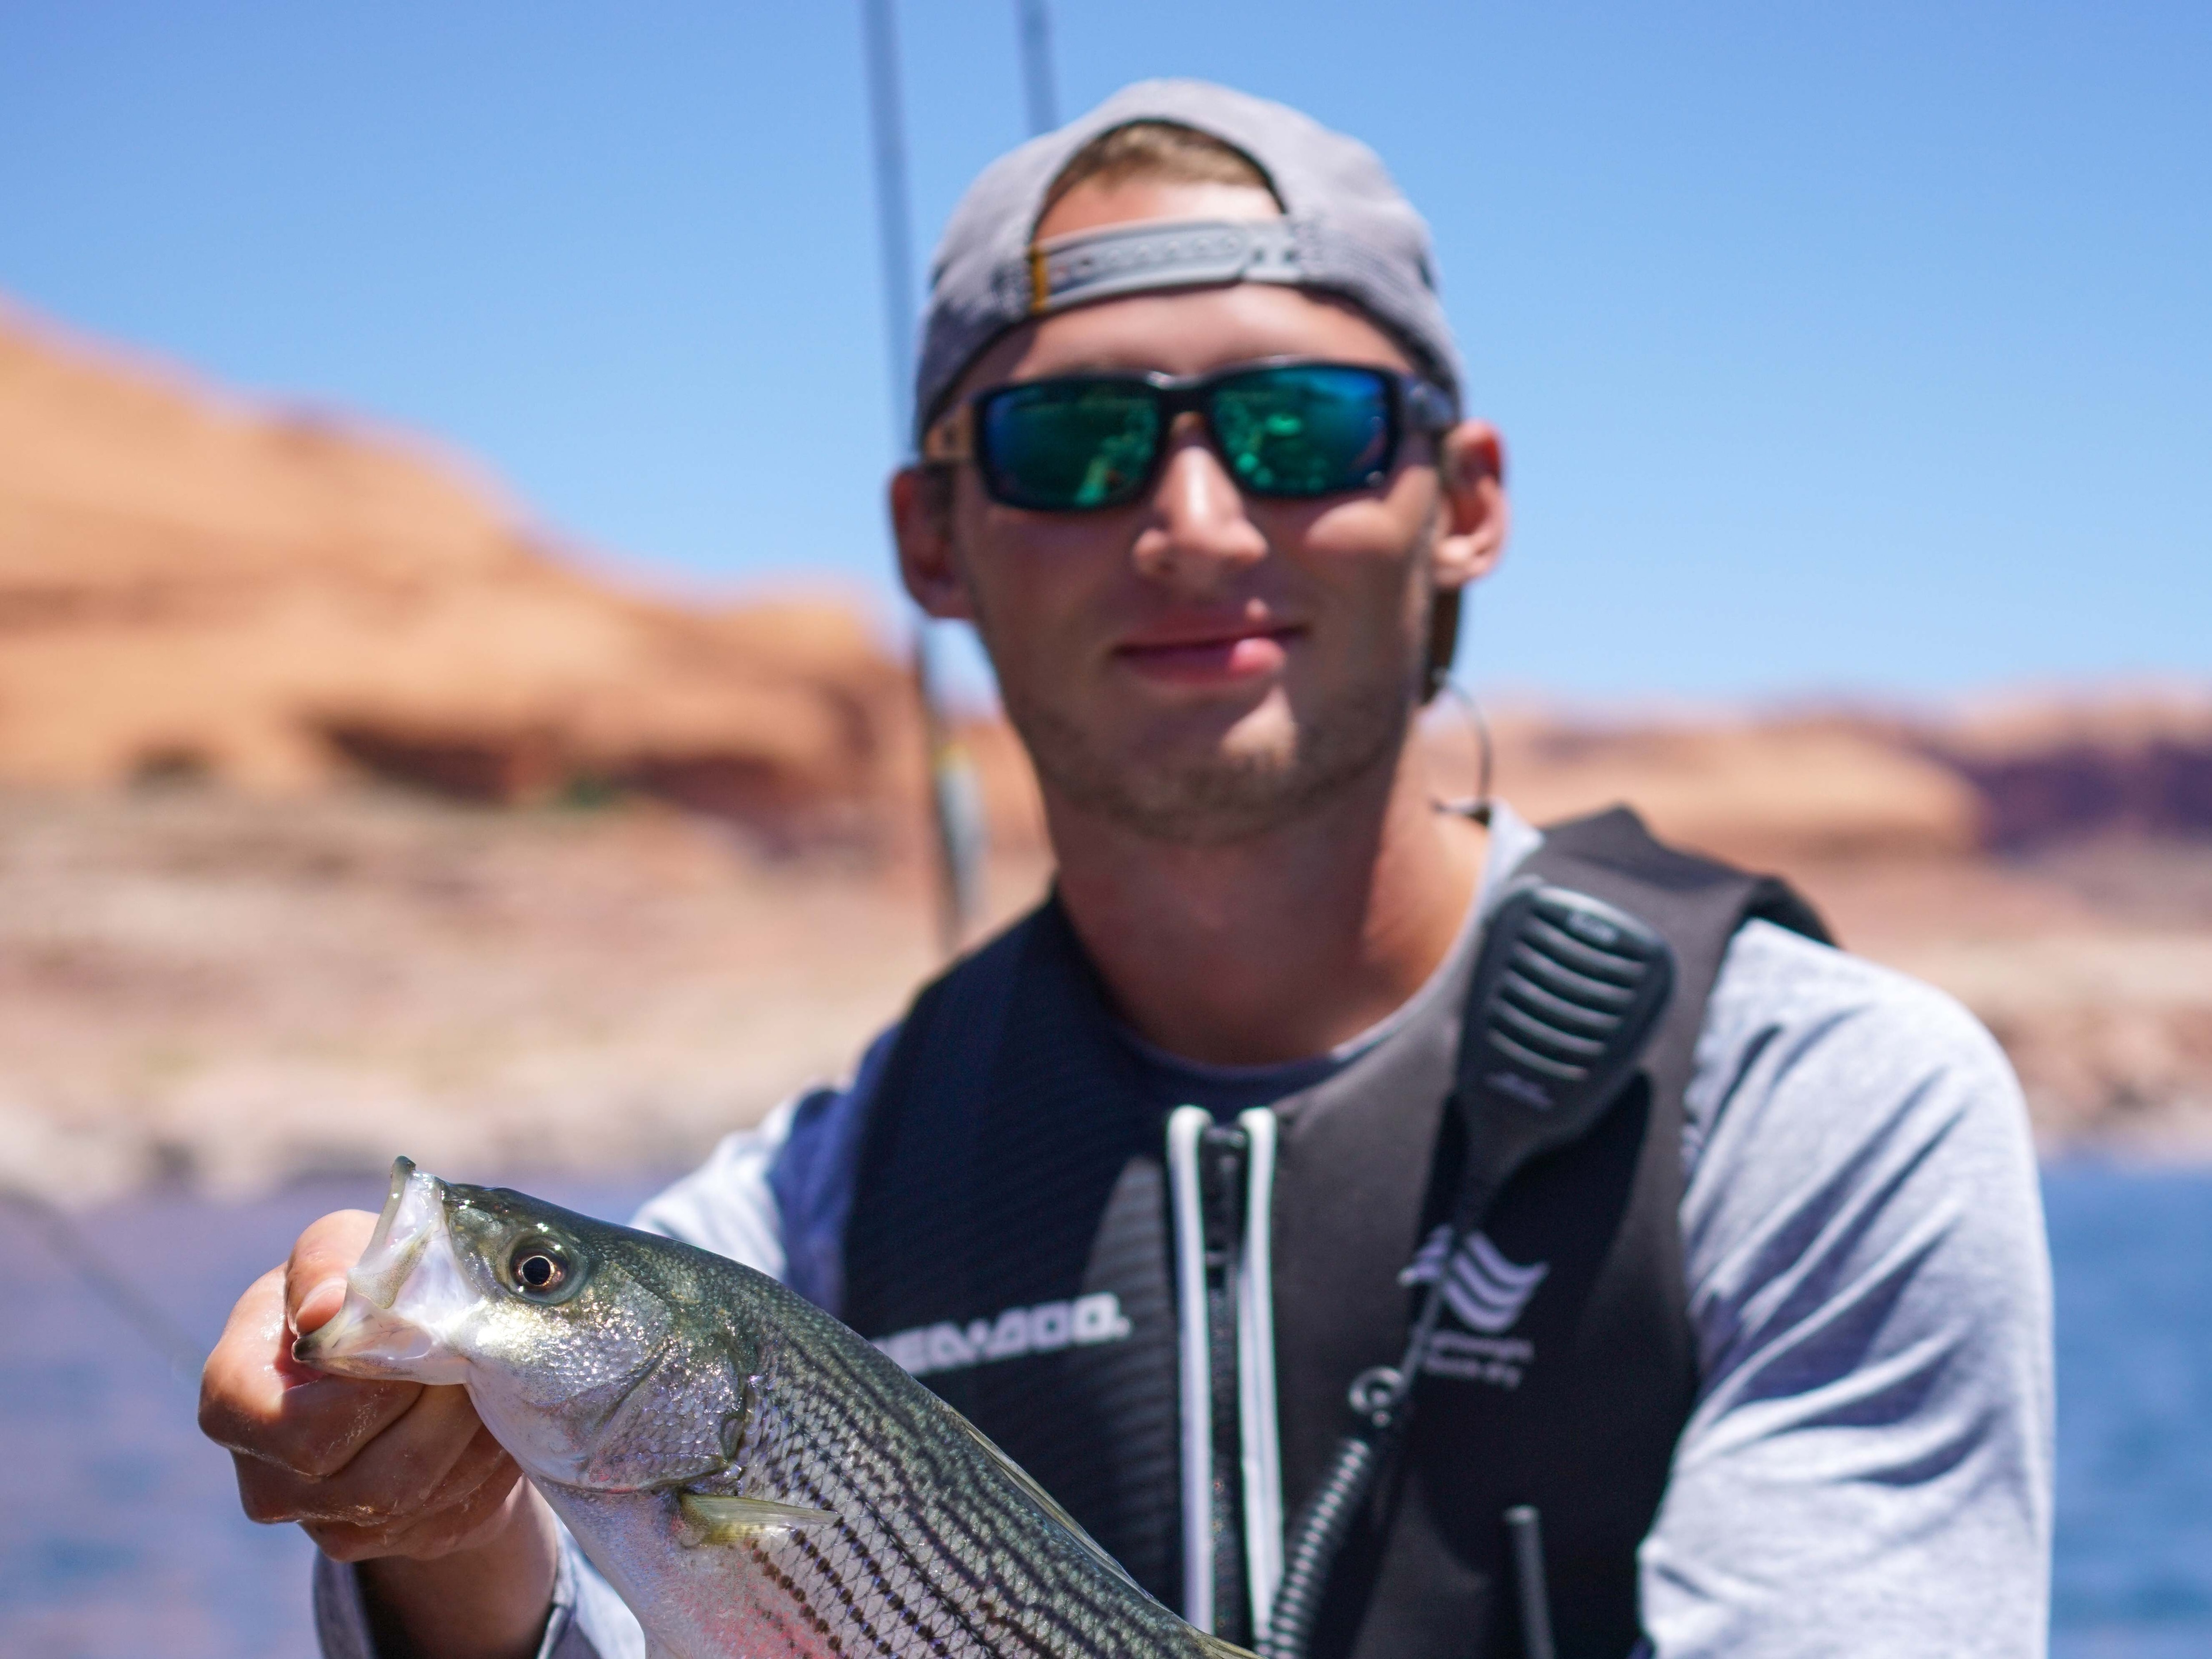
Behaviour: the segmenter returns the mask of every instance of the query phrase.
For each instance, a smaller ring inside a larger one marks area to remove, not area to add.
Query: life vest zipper
[[[1218,1127],[1205,1109],[1186,1105],[1170,1115],[1167,1140],[1176,1277],[1184,1617],[1202,1630],[1246,1644],[1263,1632],[1280,1572],[1283,1534],[1271,1272],[1272,1201],[1277,1127],[1272,1112],[1258,1108],[1241,1115],[1236,1129]]]

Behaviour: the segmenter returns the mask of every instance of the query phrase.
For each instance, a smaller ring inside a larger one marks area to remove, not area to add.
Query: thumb
[[[374,1231],[377,1218],[367,1211],[351,1210],[329,1213],[309,1225],[297,1239],[286,1267],[286,1322],[295,1335],[308,1334],[327,1322],[337,1311],[346,1291],[346,1274],[359,1259]]]

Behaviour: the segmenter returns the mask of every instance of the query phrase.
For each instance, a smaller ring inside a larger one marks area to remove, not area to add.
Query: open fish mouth
[[[468,1363],[456,1339],[482,1305],[481,1293],[469,1283],[453,1249],[447,1218],[446,1185],[403,1157],[395,1160],[386,1200],[369,1243],[348,1276],[346,1295],[337,1312],[324,1325],[295,1340],[295,1359],[325,1371],[356,1377],[450,1383],[464,1382]]]

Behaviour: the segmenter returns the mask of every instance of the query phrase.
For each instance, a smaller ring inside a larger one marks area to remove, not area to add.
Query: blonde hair
[[[1069,159],[1046,191],[1039,212],[1040,221],[1060,201],[1081,185],[1093,183],[1108,189],[1139,179],[1170,183],[1217,183],[1257,188],[1276,195],[1267,174],[1249,156],[1224,141],[1200,130],[1169,121],[1146,120],[1113,128],[1088,142]]]

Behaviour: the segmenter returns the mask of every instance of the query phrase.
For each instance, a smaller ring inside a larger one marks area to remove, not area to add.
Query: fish
[[[335,1316],[294,1345],[300,1361],[335,1375],[465,1386],[484,1425],[513,1457],[642,1626],[652,1659],[1251,1659],[1243,1650],[1188,1625],[1139,1587],[1039,1485],[957,1413],[860,1335],[765,1273],[685,1243],[580,1215],[516,1192],[439,1181],[403,1158],[394,1164],[386,1202]]]

